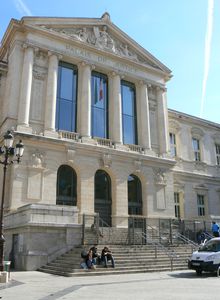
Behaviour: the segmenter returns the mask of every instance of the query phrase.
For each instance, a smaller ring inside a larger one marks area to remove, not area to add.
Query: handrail
[[[108,227],[108,234],[109,232],[108,237],[109,241],[110,240],[110,236],[112,236],[113,231],[111,226],[105,221],[101,218],[99,216],[99,230],[100,228],[101,227],[101,232],[103,236],[104,234],[103,227],[105,226],[103,226],[104,224],[107,229]],[[101,226],[100,225],[101,222]]]
[[[157,247],[158,247],[167,255],[170,260],[171,268],[171,272],[173,269],[173,262],[174,258],[177,259],[179,257],[174,250],[169,250],[164,246],[160,243],[152,240],[148,240],[150,239],[146,237],[148,236],[143,232],[142,231],[141,236],[145,240],[146,244],[151,244],[155,246],[155,258],[157,258]],[[140,234],[136,232],[137,236],[138,235]]]
[[[197,244],[185,236],[179,233],[177,233],[175,237],[178,238],[185,243],[191,246],[191,250],[192,252],[196,249],[194,248],[198,248],[198,244]]]

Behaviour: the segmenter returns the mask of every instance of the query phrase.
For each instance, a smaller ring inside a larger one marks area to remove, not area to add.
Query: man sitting
[[[108,261],[111,260],[112,266],[114,269],[115,265],[114,258],[111,251],[110,250],[107,246],[105,246],[102,251],[101,255],[101,259],[104,263],[104,265],[107,269],[108,265]]]

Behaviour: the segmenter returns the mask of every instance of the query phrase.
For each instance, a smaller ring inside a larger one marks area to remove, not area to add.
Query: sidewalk
[[[206,300],[212,298],[212,300],[219,300],[220,290],[220,279],[214,275],[204,274],[200,277],[196,276],[195,272],[187,271],[152,273],[121,275],[94,276],[88,277],[61,277],[33,271],[34,272],[11,272],[12,279],[9,284],[0,284],[0,299],[7,300],[50,300],[61,299],[82,300],[87,299],[104,300],[140,300],[144,299],[149,300],[157,299],[170,300]]]

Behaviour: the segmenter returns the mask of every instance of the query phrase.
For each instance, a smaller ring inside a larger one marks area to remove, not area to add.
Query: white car
[[[206,272],[217,272],[220,266],[220,237],[216,238],[213,238],[206,243],[202,246],[201,246],[199,250],[194,252],[188,262],[188,268],[191,269],[195,270],[198,275],[200,275],[203,271]]]

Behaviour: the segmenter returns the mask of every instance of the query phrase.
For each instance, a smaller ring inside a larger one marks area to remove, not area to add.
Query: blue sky
[[[0,39],[1,39],[11,18],[19,19],[24,15],[43,16],[70,17],[100,17],[106,11],[110,12],[111,19],[117,26],[135,40],[169,68],[172,70],[173,77],[167,85],[168,91],[168,107],[172,109],[215,122],[220,123],[220,14],[220,0],[214,0],[104,0],[64,0],[60,1],[54,0],[4,0],[1,2],[0,19]]]

